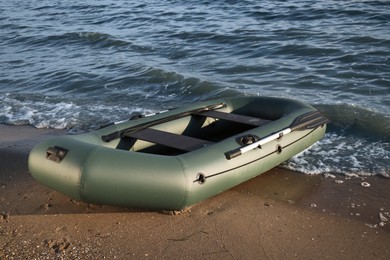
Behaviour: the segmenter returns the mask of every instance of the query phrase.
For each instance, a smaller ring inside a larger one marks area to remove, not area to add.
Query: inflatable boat
[[[265,97],[236,97],[202,102],[148,116],[137,115],[128,120],[111,124],[94,131],[77,135],[69,135],[51,138],[35,146],[30,153],[28,163],[30,172],[34,178],[43,184],[72,198],[90,203],[118,205],[129,207],[171,210],[180,210],[222,192],[265,172],[294,156],[310,146],[323,137],[328,120],[318,111],[309,105],[295,100]]]

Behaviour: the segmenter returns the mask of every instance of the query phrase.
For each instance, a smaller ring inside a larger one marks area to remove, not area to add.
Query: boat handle
[[[56,146],[52,147],[48,147],[46,151],[46,158],[49,160],[59,163],[64,159],[68,151],[68,150],[62,147]]]

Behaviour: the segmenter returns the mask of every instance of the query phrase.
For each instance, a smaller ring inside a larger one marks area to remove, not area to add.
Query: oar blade
[[[299,130],[313,129],[325,124],[329,122],[329,119],[322,114],[318,111],[313,111],[304,114],[295,119],[293,123],[289,127],[292,131]]]

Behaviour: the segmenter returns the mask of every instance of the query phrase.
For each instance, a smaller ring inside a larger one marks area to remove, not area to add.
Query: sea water
[[[127,1],[93,0],[89,1],[9,0],[0,2],[0,124],[30,125],[40,128],[53,128],[66,129],[71,133],[88,131],[108,122],[126,119],[133,112],[151,113],[207,99],[245,95],[275,96],[298,99],[310,103],[331,119],[325,138],[307,150],[282,165],[287,168],[310,174],[331,173],[390,176],[390,1],[323,0],[313,1],[298,0],[278,1],[273,0],[253,1],[175,1],[171,0]]]

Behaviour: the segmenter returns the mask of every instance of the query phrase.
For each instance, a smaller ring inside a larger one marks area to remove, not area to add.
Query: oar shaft
[[[294,131],[302,129],[313,129],[325,124],[330,121],[325,117],[318,111],[311,111],[300,116],[287,128],[283,130],[276,133],[272,134],[253,143],[248,145],[231,150],[225,153],[226,158],[229,160],[261,146],[269,142],[279,138]]]
[[[257,148],[262,146],[263,145],[279,138],[291,132],[291,128],[286,128],[286,129],[270,135],[253,143],[240,148],[235,149],[225,153],[227,159],[231,159],[250,151]]]
[[[267,143],[277,139],[291,132],[291,130],[292,129],[288,128],[281,131],[266,137],[258,141],[244,147],[240,148],[241,152],[241,153],[245,153],[254,149]]]

